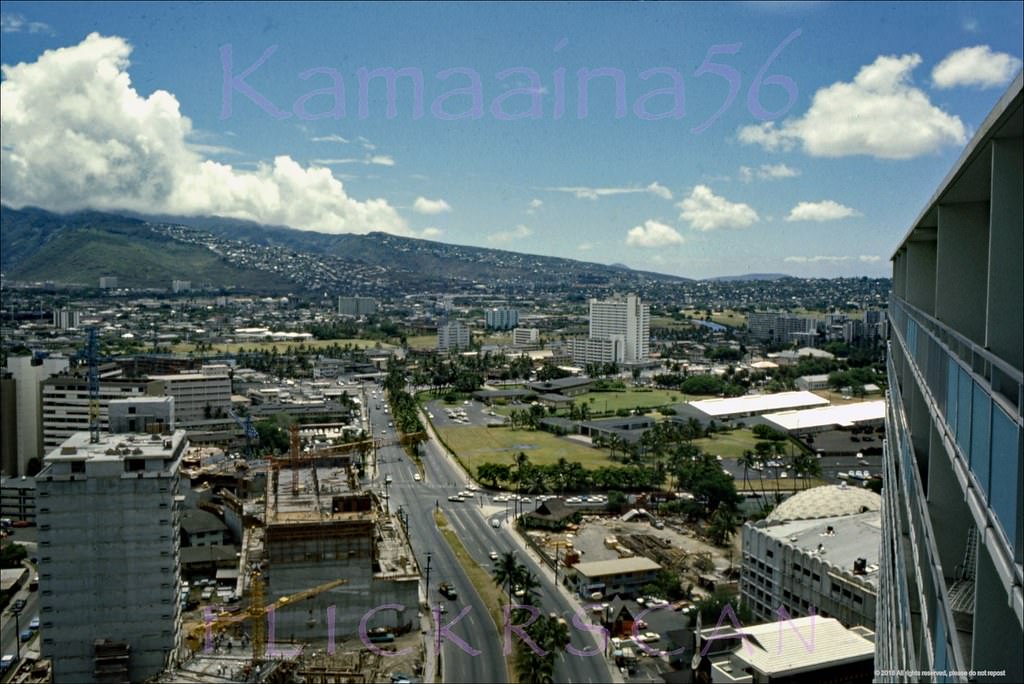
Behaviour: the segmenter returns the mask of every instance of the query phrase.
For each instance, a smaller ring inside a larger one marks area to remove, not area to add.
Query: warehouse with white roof
[[[885,415],[885,400],[878,400],[851,404],[827,406],[818,408],[765,414],[763,418],[772,428],[789,433],[811,433],[843,428],[870,426],[875,427],[883,424]]]
[[[762,415],[768,413],[825,406],[829,405],[829,401],[811,392],[805,391],[795,391],[770,394],[735,397],[694,401],[686,404],[701,413],[705,419],[726,420]]]

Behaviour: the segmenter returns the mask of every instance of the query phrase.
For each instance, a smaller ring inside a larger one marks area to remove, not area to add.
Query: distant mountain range
[[[686,278],[586,262],[408,238],[378,232],[365,235],[319,233],[213,217],[146,216],[89,211],[59,215],[32,207],[19,210],[0,206],[0,268],[8,280],[97,286],[100,276],[117,276],[121,287],[168,288],[173,279],[189,280],[193,287],[254,292],[282,292],[295,291],[375,294],[393,294],[452,289],[478,285],[493,289],[523,290],[577,288],[615,291],[636,290],[646,285],[688,282]]]

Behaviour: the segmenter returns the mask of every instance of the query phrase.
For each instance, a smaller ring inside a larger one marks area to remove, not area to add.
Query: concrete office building
[[[188,444],[183,430],[167,435],[102,434],[99,443],[90,443],[89,432],[77,433],[46,456],[43,469],[36,477],[42,655],[52,660],[55,682],[143,681],[164,669],[178,654],[180,624],[179,515],[179,466]]]
[[[539,335],[539,330],[536,328],[514,328],[512,335],[512,345],[515,347],[525,347],[538,345],[540,340]]]
[[[485,324],[488,329],[507,330],[515,328],[518,324],[518,310],[505,307],[500,307],[487,310],[485,313]]]
[[[175,429],[174,397],[138,397],[130,399],[123,399],[111,400],[108,407],[109,421],[109,431],[115,433],[160,433]]]
[[[740,589],[743,602],[758,620],[778,620],[781,607],[789,617],[815,615],[835,618],[848,627],[859,625],[875,630],[881,498],[867,489],[840,485],[812,488],[787,499],[763,520],[745,524],[742,529],[742,567]]]
[[[43,455],[43,437],[41,403],[42,391],[41,384],[50,377],[67,370],[69,366],[69,360],[62,356],[52,356],[41,359],[28,356],[12,356],[7,359],[6,369],[13,383],[14,417],[16,429],[16,445],[14,458],[9,453],[3,462],[3,471],[9,476],[26,474],[29,462],[33,459],[41,459]],[[5,381],[5,395],[11,391],[11,385]],[[5,401],[10,401],[11,397],[5,396]]]
[[[376,313],[379,307],[379,303],[377,299],[369,297],[338,296],[338,314],[342,316],[359,317],[369,315]]]
[[[438,351],[443,352],[455,351],[467,349],[470,347],[471,338],[470,329],[465,323],[456,320],[445,323],[438,327]]]
[[[42,423],[43,443],[46,449],[53,449],[77,432],[90,430],[90,405],[88,380],[84,373],[79,374],[54,376],[42,383]],[[163,392],[158,384],[140,379],[126,379],[119,376],[119,371],[114,371],[100,379],[98,402],[100,431],[110,431],[109,418],[109,406],[112,400],[158,395]]]
[[[910,681],[907,671],[998,672],[1002,675],[980,674],[970,681],[1024,681],[1020,645],[1024,639],[1024,573],[1022,569],[1022,443],[1024,396],[1022,329],[1024,281],[1024,221],[1021,188],[1024,181],[1022,145],[1022,77],[1019,73],[892,255],[893,289],[889,310],[891,324],[888,357],[889,396],[884,449],[883,529],[876,669],[887,673],[883,680]],[[949,681],[968,681],[958,674]]]
[[[573,363],[582,364],[600,362],[629,363],[647,359],[649,352],[649,334],[650,316],[649,305],[645,304],[634,294],[620,299],[590,301],[589,334],[586,340],[572,340]]]
[[[155,393],[174,398],[174,410],[176,426],[187,430],[200,427],[206,420],[227,417],[231,406],[231,380],[226,367],[218,368],[207,368],[202,372],[188,372],[166,375],[152,375],[148,378],[159,385],[162,391]]]
[[[114,276],[99,277],[99,285],[100,289],[114,289],[118,287],[118,278]]]

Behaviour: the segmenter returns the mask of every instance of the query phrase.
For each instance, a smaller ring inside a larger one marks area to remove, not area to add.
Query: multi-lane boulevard
[[[373,487],[387,493],[392,510],[400,508],[408,515],[409,536],[420,565],[425,570],[430,552],[430,572],[428,596],[435,613],[439,604],[445,606],[447,612],[440,615],[442,626],[452,623],[462,611],[468,611],[449,631],[464,641],[462,645],[442,634],[441,643],[443,670],[436,679],[448,682],[509,682],[506,662],[504,629],[499,634],[485,606],[437,528],[432,513],[439,506],[474,561],[490,572],[490,551],[502,554],[510,550],[540,580],[539,599],[541,610],[564,617],[569,625],[572,646],[556,660],[556,682],[609,682],[613,675],[604,659],[604,635],[574,626],[574,616],[578,612],[577,625],[589,625],[589,618],[554,584],[551,569],[539,566],[514,537],[514,533],[505,522],[496,530],[483,512],[481,495],[465,502],[449,502],[446,497],[466,487],[466,477],[432,435],[423,446],[424,471],[420,482],[415,477],[418,471],[399,446],[385,446],[377,452],[378,461]],[[388,426],[389,416],[372,401],[367,405],[374,436],[392,437],[395,429]],[[437,592],[441,582],[450,582],[458,592],[457,600],[447,600]],[[392,482],[385,488],[384,481],[389,474]],[[429,636],[437,640],[437,630]]]

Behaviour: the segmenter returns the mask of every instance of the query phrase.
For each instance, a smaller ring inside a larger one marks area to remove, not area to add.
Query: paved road
[[[18,628],[23,631],[27,629],[32,618],[39,615],[39,592],[27,591],[27,584],[12,598],[10,603],[0,617],[0,651],[3,655],[16,654],[19,641]],[[24,657],[28,648],[39,651],[39,639],[37,631],[30,642],[20,644],[21,655]],[[12,610],[14,602],[19,599],[24,599],[27,603],[16,620]],[[30,574],[35,570],[29,570]]]
[[[463,609],[470,608],[465,616],[449,628],[450,632],[470,647],[480,650],[478,655],[465,652],[454,639],[441,638],[443,669],[436,678],[440,681],[459,682],[503,683],[508,681],[499,636],[483,602],[473,588],[434,522],[432,512],[438,499],[443,498],[440,490],[431,484],[414,481],[416,469],[399,446],[379,449],[375,489],[383,489],[384,476],[390,475],[393,481],[387,489],[390,507],[397,510],[400,506],[408,515],[410,541],[421,568],[427,568],[427,552],[431,554],[429,596],[435,618],[440,617],[442,626],[451,624]],[[386,427],[390,416],[374,408],[369,411],[374,433],[379,436],[385,428],[392,435],[394,429]],[[436,589],[443,580],[452,583],[459,594],[456,601],[445,600]],[[438,605],[445,605],[447,612],[438,616],[436,612]],[[437,639],[438,631],[435,626],[431,638]]]
[[[391,502],[412,512],[409,519],[412,543],[423,568],[426,548],[423,543],[426,539],[432,552],[431,599],[438,600],[436,589],[440,581],[453,581],[459,593],[459,601],[448,602],[450,612],[470,604],[472,611],[459,625],[458,635],[469,635],[468,642],[482,653],[474,658],[452,644],[445,643],[443,680],[447,682],[505,682],[503,635],[498,634],[477,595],[461,571],[434,526],[430,510],[439,503],[456,533],[475,560],[488,570],[492,567],[488,553],[512,551],[542,581],[539,593],[541,610],[564,617],[570,626],[571,643],[578,653],[567,652],[557,661],[555,679],[559,682],[609,682],[613,677],[603,656],[604,641],[601,635],[573,626],[573,617],[579,607],[555,587],[551,570],[538,564],[515,539],[507,524],[495,530],[480,505],[491,497],[484,491],[472,500],[460,503],[447,501],[447,496],[465,488],[465,476],[446,454],[439,442],[432,440],[424,445],[424,478],[422,482],[413,481],[414,468],[396,447],[384,454],[389,462],[381,465],[381,473],[392,472]],[[371,419],[376,427],[381,418],[371,410]],[[590,624],[585,614],[580,614],[581,624]],[[503,511],[492,516],[504,520]],[[472,616],[477,619],[471,625],[467,624]]]

